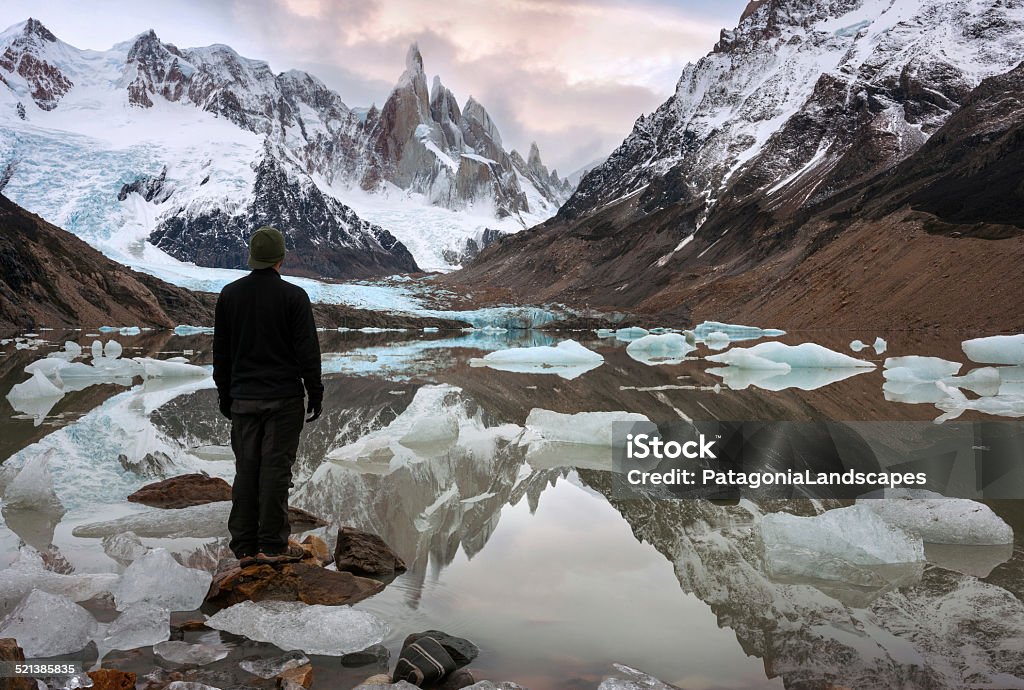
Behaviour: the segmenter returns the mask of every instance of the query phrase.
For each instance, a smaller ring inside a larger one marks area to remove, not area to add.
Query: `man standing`
[[[236,463],[236,474],[232,491],[232,505],[228,525],[231,536],[230,547],[243,567],[256,563],[274,564],[301,560],[304,551],[289,540],[290,528],[287,511],[288,492],[305,410],[311,423],[321,415],[323,394],[320,349],[309,297],[303,289],[282,279],[279,271],[285,256],[285,241],[281,232],[271,227],[260,227],[250,238],[248,264],[252,273],[224,287],[217,301],[213,349],[214,379],[218,391],[220,412],[232,422],[231,441]],[[303,405],[304,391],[309,401]]]

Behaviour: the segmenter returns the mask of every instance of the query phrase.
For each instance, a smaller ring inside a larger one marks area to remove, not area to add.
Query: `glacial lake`
[[[941,397],[928,386],[886,384],[881,366],[887,357],[920,355],[964,363],[960,376],[975,368],[960,348],[961,340],[986,334],[931,331],[878,333],[791,332],[776,339],[787,344],[811,342],[876,363],[877,368],[799,373],[788,378],[715,371],[704,344],[676,364],[638,359],[626,351],[627,341],[579,332],[321,332],[326,391],[324,416],[303,431],[290,502],[327,520],[331,525],[312,531],[332,544],[338,527],[345,524],[378,533],[403,557],[409,568],[377,595],[353,606],[386,622],[392,667],[407,634],[435,628],[476,642],[482,653],[470,666],[477,679],[515,682],[531,689],[594,688],[621,663],[683,688],[891,688],[1024,687],[1024,501],[1011,497],[982,499],[1013,531],[1013,544],[986,546],[925,545],[925,561],[896,569],[829,564],[819,573],[798,554],[785,575],[768,564],[758,526],[771,513],[806,515],[849,503],[781,497],[764,500],[626,500],[616,495],[609,448],[571,448],[530,440],[529,413],[634,412],[658,423],[683,420],[737,420],[757,422],[840,422],[869,435],[880,424],[906,424],[923,438],[946,429],[1016,429],[1014,418],[966,408],[939,425]],[[20,549],[43,554],[44,568],[65,575],[121,572],[125,567],[107,554],[101,539],[74,536],[75,527],[145,512],[124,497],[153,480],[129,468],[149,454],[163,453],[167,476],[199,471],[232,480],[227,421],[220,418],[210,378],[99,381],[66,394],[48,410],[18,411],[0,401],[0,454],[4,484],[25,460],[53,448],[49,469],[65,515],[45,521],[28,511],[5,511],[0,534],[0,568],[17,567]],[[0,385],[5,393],[28,378],[23,367],[76,340],[87,353],[93,340],[120,342],[123,357],[184,358],[194,365],[209,366],[212,337],[43,331],[25,341],[7,343],[0,358]],[[552,345],[569,338],[604,356],[602,365],[568,379],[549,369],[520,374],[472,364],[470,360],[509,347]],[[185,632],[185,641],[230,646],[229,657],[198,669],[188,678],[219,687],[272,687],[238,668],[239,659],[280,655],[275,646],[209,630]],[[227,552],[226,524],[221,535],[144,536],[145,546],[165,548],[189,566],[213,570]],[[344,668],[336,657],[312,656],[316,687],[349,687],[385,667]],[[145,674],[183,669],[144,648],[107,653],[105,665]],[[999,395],[1024,394],[1023,367],[1005,367],[995,381]],[[118,615],[102,595],[81,603],[103,623]],[[423,443],[399,443],[417,429],[448,429]],[[212,610],[172,613],[172,624],[212,614]],[[885,439],[879,431],[877,442],[910,454],[906,439]],[[17,604],[0,573],[4,615]],[[870,348],[877,335],[887,340],[884,354]],[[855,337],[870,345],[856,354],[848,346]],[[95,650],[71,656],[94,662]]]

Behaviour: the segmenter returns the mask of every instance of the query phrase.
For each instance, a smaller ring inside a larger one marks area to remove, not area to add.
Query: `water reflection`
[[[631,665],[682,687],[943,687],[1024,686],[1024,558],[1022,513],[1004,510],[1018,544],[972,547],[926,544],[924,561],[907,565],[864,565],[836,577],[768,566],[758,528],[765,514],[779,512],[812,515],[842,504],[779,499],[725,505],[703,500],[622,499],[616,496],[607,447],[536,440],[526,429],[531,409],[566,413],[625,410],[658,419],[849,420],[864,437],[878,420],[932,420],[934,408],[885,401],[880,372],[805,373],[785,386],[737,385],[694,361],[649,366],[628,356],[622,345],[583,342],[603,354],[606,364],[574,380],[471,368],[467,360],[491,348],[556,343],[553,335],[475,335],[331,336],[329,362],[324,418],[303,432],[291,502],[331,522],[318,532],[330,541],[340,524],[378,532],[404,558],[410,569],[379,595],[357,606],[387,619],[395,633],[386,643],[394,651],[411,631],[437,627],[473,639],[484,651],[473,667],[489,678],[514,680],[530,687],[593,687],[615,662]],[[82,525],[141,513],[123,497],[149,480],[126,469],[117,458],[164,452],[176,473],[199,469],[231,480],[227,423],[219,417],[210,381],[152,382],[96,386],[65,396],[61,426],[33,427],[30,420],[3,418],[5,467],[17,467],[28,455],[55,448],[54,488],[68,512],[56,522],[5,511],[0,540],[5,555],[25,543],[68,572],[119,572],[131,558],[134,542],[73,535]],[[191,566],[212,569],[225,554],[223,536],[179,519],[176,533],[139,537],[139,544],[165,547]],[[956,429],[928,425],[929,433],[892,443],[880,463],[906,462]],[[148,343],[150,352],[193,351],[193,362],[208,362],[208,338]],[[4,381],[21,380],[24,363],[3,362]],[[900,337],[891,337],[890,350],[900,351]],[[794,566],[806,555],[792,553]]]

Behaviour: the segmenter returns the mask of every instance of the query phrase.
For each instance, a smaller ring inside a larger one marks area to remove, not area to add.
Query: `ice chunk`
[[[849,345],[850,349],[855,352],[860,352],[868,346],[860,340],[855,338]]]
[[[410,448],[426,448],[443,450],[452,447],[458,440],[460,431],[458,420],[454,415],[446,414],[425,416],[415,421],[410,429],[399,439],[399,443]]]
[[[967,340],[962,342],[962,349],[969,359],[975,362],[990,364],[1024,365],[1024,333],[1014,335],[1000,335]]]
[[[147,553],[132,562],[125,571],[114,593],[116,608],[123,611],[129,606],[141,602],[159,605],[174,611],[187,611],[199,608],[202,604],[213,577],[207,572],[182,566],[170,554],[166,549],[158,548]]]
[[[885,491],[884,498],[860,498],[856,505],[863,505],[889,523],[930,543],[969,545],[997,545],[1013,543],[1013,529],[984,504],[968,499],[948,498],[934,492],[923,490],[894,489]]]
[[[755,355],[749,349],[739,348],[734,348],[724,353],[706,356],[706,360],[713,362],[727,364],[729,367],[754,371],[767,371],[785,373],[791,370],[790,364],[778,362]]]
[[[952,376],[942,379],[943,383],[959,388],[970,390],[982,396],[993,396],[999,394],[1002,383],[1000,373],[996,367],[980,367],[972,370],[962,376]]]
[[[13,386],[6,397],[15,410],[38,418],[43,417],[64,394],[63,390],[50,381],[42,371],[36,370],[28,380]]]
[[[529,432],[543,440],[564,443],[603,446],[611,447],[613,443],[613,424],[617,422],[635,424],[643,423],[649,425],[653,423],[643,414],[622,411],[608,412],[584,412],[573,414],[563,414],[535,407],[529,413],[526,422],[526,427]]]
[[[730,345],[731,340],[728,334],[722,331],[713,331],[704,338],[704,342],[706,346],[713,350],[721,350],[726,348]]]
[[[880,355],[884,353],[887,349],[887,341],[879,336],[875,340],[872,346],[876,354]]]
[[[773,341],[761,343],[745,349],[735,348],[722,354],[708,356],[706,360],[737,366],[744,366],[742,357],[751,356],[781,364],[785,364],[792,368],[875,368],[873,363],[851,357],[831,350],[815,343],[803,343],[795,346]],[[766,367],[757,360],[749,360],[745,368],[762,369]]]
[[[627,327],[618,329],[615,332],[616,339],[624,341],[630,341],[641,338],[649,334],[649,330],[639,327]]]
[[[112,339],[106,343],[103,349],[103,357],[111,359],[116,359],[120,357],[123,351],[122,345],[117,341]]]
[[[46,570],[40,553],[28,547],[21,547],[18,557],[8,568],[0,571],[0,604],[11,605],[33,590],[40,590],[50,594],[64,596],[74,601],[84,601],[109,592],[115,587],[119,579],[118,575],[113,573],[78,573],[64,574]]]
[[[423,330],[423,332],[429,332],[431,333],[440,331],[438,327],[425,327],[421,330]]]
[[[620,664],[612,664],[622,677],[609,676],[604,678],[598,686],[598,690],[678,690],[675,686],[669,685],[652,676],[633,668]]]
[[[112,520],[81,525],[73,529],[72,536],[98,538],[126,531],[131,531],[143,538],[165,537],[176,538],[186,537],[205,538],[224,536],[228,533],[226,523],[231,507],[231,501],[220,501],[172,510],[153,508]]]
[[[203,643],[193,644],[182,641],[162,641],[154,646],[153,651],[159,656],[174,663],[199,666],[206,665],[225,658],[231,652],[229,647],[219,643],[207,644]]]
[[[780,371],[747,369],[733,366],[710,368],[705,372],[722,378],[725,385],[734,390],[742,390],[749,386],[753,386],[771,391],[779,391],[789,389],[814,390],[828,386],[843,380],[867,373],[870,370],[863,368],[840,368],[836,369],[810,368],[800,368]]]
[[[152,646],[170,639],[170,613],[168,609],[151,603],[142,602],[133,604],[121,613],[108,627],[105,635],[99,645],[102,657],[103,653],[112,649],[128,650]]]
[[[1024,366],[1005,366],[997,368],[1000,378],[1000,386],[998,394],[1002,396],[1009,396],[1011,395],[1024,396]]]
[[[911,382],[924,382],[935,381],[955,375],[961,370],[962,364],[935,357],[929,357],[912,355],[908,356],[887,358],[884,363],[883,377],[888,381]]]
[[[28,374],[33,375],[37,372],[42,373],[47,379],[59,381],[59,371],[68,366],[70,362],[61,358],[48,357],[32,362],[23,369]]]
[[[27,658],[47,657],[73,653],[87,646],[98,629],[97,623],[90,613],[67,597],[34,590],[25,597],[0,623],[0,637],[15,638]]]
[[[859,505],[831,510],[812,517],[801,517],[783,513],[768,514],[762,519],[759,529],[769,573],[774,577],[810,577],[859,583],[860,569],[865,566],[916,563],[924,561],[924,549],[922,540],[890,525],[869,508]]]
[[[93,369],[100,375],[110,378],[130,378],[143,375],[144,371],[142,365],[132,360],[102,356],[93,358],[91,364]],[[61,371],[62,379],[71,371],[79,371],[78,367],[74,365]]]
[[[94,340],[91,346],[91,354],[93,359],[98,358],[103,356],[103,346],[102,342],[98,340]]]
[[[142,366],[145,378],[190,378],[194,377],[201,378],[208,377],[210,373],[206,368],[180,362],[159,360],[139,357],[133,360]]]
[[[652,334],[644,336],[630,342],[626,349],[629,356],[638,361],[649,364],[664,364],[679,363],[684,359],[686,354],[696,349],[682,334],[668,333],[662,335]]]
[[[57,450],[51,448],[26,460],[22,468],[6,487],[3,498],[4,510],[27,510],[59,516],[64,514],[64,509],[55,493],[49,465]]]
[[[470,359],[470,366],[485,366],[500,370],[521,373],[553,373],[567,379],[575,378],[592,369],[601,365],[604,360],[603,356],[584,347],[574,340],[566,340],[554,346],[543,346],[512,348],[489,353],[482,358]]]
[[[959,390],[939,380],[935,385],[946,394],[945,398],[936,402],[936,406],[945,413],[934,421],[940,423],[959,417],[964,411],[973,410],[987,414],[1015,418],[1024,416],[1024,396],[1010,395],[985,396],[973,400],[969,399]]]
[[[107,556],[123,565],[128,565],[149,551],[149,548],[144,545],[135,533],[129,531],[121,533],[109,535],[103,538],[101,544]]]
[[[352,608],[302,604],[298,602],[265,601],[257,602],[246,601],[220,611],[205,622],[208,627],[246,637],[253,640],[272,643],[283,649],[300,650],[308,654],[338,656],[362,650],[383,641],[390,631],[386,623],[370,613]]]
[[[693,329],[695,336],[698,340],[705,341],[708,335],[713,332],[721,332],[727,334],[732,342],[786,335],[784,330],[772,329],[762,329],[762,328],[711,321],[705,321]]]
[[[611,329],[604,328],[600,328],[595,331],[596,337],[602,339],[615,337],[615,330]]]
[[[277,657],[266,659],[249,659],[239,662],[239,666],[244,670],[263,679],[270,679],[288,670],[300,667],[309,663],[309,659],[302,652],[292,651]]]
[[[205,335],[213,334],[214,330],[212,327],[206,327],[186,325],[179,325],[174,330],[174,334],[178,336]]]

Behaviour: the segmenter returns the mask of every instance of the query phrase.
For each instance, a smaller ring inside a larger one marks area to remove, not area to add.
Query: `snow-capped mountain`
[[[9,172],[5,193],[17,202],[80,235],[115,258],[137,266],[179,260],[205,266],[240,267],[253,223],[275,224],[285,229],[291,248],[291,269],[311,275],[361,277],[429,269],[450,269],[467,248],[478,248],[489,234],[514,232],[549,217],[570,193],[568,183],[546,170],[537,154],[518,167],[521,157],[503,152],[499,132],[482,106],[471,98],[460,111],[453,95],[436,80],[431,99],[418,50],[411,48],[406,70],[382,109],[354,110],[313,75],[299,71],[274,73],[266,62],[244,58],[224,44],[186,50],[161,41],[152,30],[105,51],[80,50],[59,40],[37,20],[30,19],[0,34],[0,166]]]
[[[1005,322],[1004,300],[989,267],[1024,250],[1016,238],[1007,246],[963,243],[955,253],[933,241],[935,219],[898,214],[918,207],[908,186],[919,182],[896,172],[902,164],[928,172],[926,142],[937,136],[948,154],[1001,144],[991,155],[1019,156],[1020,139],[1002,138],[1013,121],[992,118],[1000,99],[1013,98],[1004,76],[1020,62],[1024,35],[1024,4],[999,0],[760,0],[750,3],[735,30],[725,30],[711,52],[683,70],[675,93],[654,112],[638,119],[632,132],[604,163],[587,172],[556,218],[534,232],[502,240],[451,281],[514,288],[535,301],[552,300],[704,318],[776,318],[792,327],[850,313],[883,315],[887,323],[928,322],[927,310],[942,319],[942,303],[899,290],[911,272],[932,290],[962,299],[963,316]],[[1005,223],[1007,214],[997,215],[970,201],[967,187],[947,185],[943,208],[969,203],[978,209],[971,222]],[[941,232],[948,236],[1019,237],[1020,231],[952,227]],[[946,127],[966,103],[985,103],[969,112],[979,122]],[[913,249],[887,253],[896,228]],[[979,167],[972,154],[950,157],[955,166]],[[990,137],[971,142],[971,130],[990,130]],[[1018,200],[1012,183],[997,188]],[[980,177],[966,168],[949,176]],[[862,280],[870,266],[874,280]]]

